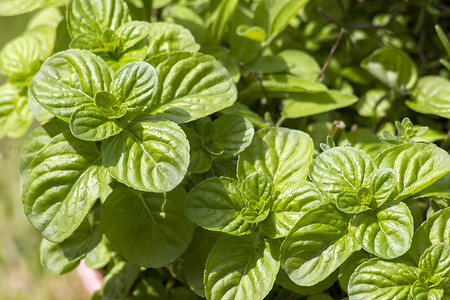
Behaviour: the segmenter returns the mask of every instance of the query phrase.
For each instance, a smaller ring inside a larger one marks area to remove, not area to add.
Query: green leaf
[[[361,245],[365,250],[381,258],[390,259],[398,257],[407,252],[411,245],[414,229],[414,222],[411,213],[405,203],[399,203],[391,202],[374,211],[364,211],[354,216],[349,225],[349,231],[352,235]]]
[[[27,138],[23,144],[20,159],[19,169],[20,169],[21,176],[23,179],[25,175],[31,164],[33,160],[44,147],[51,142],[52,139],[57,135],[63,132],[68,132],[69,129],[66,123],[58,119],[54,118],[47,123],[35,129]]]
[[[217,233],[205,230],[199,227],[198,226],[194,233],[192,241],[185,253],[181,256],[180,260],[184,270],[188,286],[198,295],[205,298],[205,293],[203,281],[204,272],[207,258],[212,248],[220,236]]]
[[[375,165],[371,157],[367,155],[364,151],[355,148],[347,147],[336,147],[322,153],[313,160],[309,169],[309,176],[319,189],[325,192],[339,197],[339,193],[346,192],[356,194],[363,184],[374,170]]]
[[[237,95],[237,90],[228,72],[213,57],[197,53],[183,53],[163,54],[149,59],[148,62],[155,67],[158,75],[158,86],[157,91],[153,94],[149,111],[152,113],[161,113],[167,118],[178,123],[188,122],[211,114],[231,105],[235,102]]]
[[[416,231],[413,238],[412,245],[408,253],[418,262],[420,257],[425,251],[428,248],[432,245],[440,243],[445,243],[450,244],[450,208],[446,208],[437,212],[433,214],[424,222],[421,225]]]
[[[26,97],[20,95],[20,89],[17,87],[7,83],[0,85],[0,139],[4,136],[8,136],[12,138],[17,138],[23,135],[27,130],[33,121],[33,117],[30,110],[27,105]]]
[[[122,117],[126,113],[127,109],[126,106],[123,106],[121,101],[113,95],[109,93],[104,91],[99,91],[101,92],[96,93],[94,99],[95,105],[99,112],[103,115],[109,118],[114,119]]]
[[[238,164],[238,177],[243,180],[250,174],[256,171],[264,173],[270,176],[273,180],[275,190],[280,191],[306,178],[308,167],[312,159],[313,151],[313,143],[311,138],[305,133],[301,131],[284,128],[266,128],[260,130],[254,136],[252,143],[239,155]]]
[[[382,48],[377,50],[361,62],[361,67],[363,68],[375,77],[381,82],[390,88],[402,91],[406,89],[411,89],[417,81],[417,68],[409,56],[403,51],[393,48]]]
[[[111,28],[114,32],[118,30],[120,26],[131,21],[131,18],[125,1],[119,0],[102,0],[98,1],[80,0],[71,0],[68,5],[67,10],[67,20],[68,30],[72,39],[84,34],[92,34],[101,40],[104,31]]]
[[[137,21],[132,21],[124,24],[118,28],[116,33],[120,41],[120,45],[118,51],[120,54],[131,48],[146,38],[150,34],[151,28],[151,24],[147,22]]]
[[[77,109],[72,115],[69,122],[71,131],[74,136],[80,139],[88,141],[100,141],[120,133],[123,129],[117,121],[110,119],[104,114],[94,105],[86,105]]]
[[[241,212],[245,207],[240,189],[241,187],[239,182],[233,179],[225,177],[214,177],[206,180],[194,187],[189,193],[185,203],[185,210],[188,217],[198,225],[209,230],[224,232],[235,235],[246,235],[252,233],[256,227],[256,223],[249,223],[244,220]]]
[[[178,257],[185,251],[191,241],[194,230],[194,224],[189,221],[185,215],[183,210],[186,193],[181,187],[165,194],[145,193],[126,188],[117,188],[109,195],[103,206],[102,213],[102,224],[104,233],[116,251],[122,255],[129,261],[144,267],[158,268],[164,266]]]
[[[0,16],[11,16],[18,15],[33,11],[38,9],[44,7],[51,5],[58,5],[65,4],[68,0],[36,0],[31,2],[27,0],[3,0],[0,4]]]
[[[429,98],[425,105],[430,112],[437,115],[445,118],[450,119],[450,90],[442,90],[436,93],[435,93],[433,97]],[[449,86],[450,88],[450,83]]]
[[[329,91],[325,91],[314,93],[301,93],[293,97],[290,96],[282,101],[283,105],[282,114],[285,118],[298,118],[317,114],[349,106],[357,102],[358,100],[355,96],[337,91],[331,90]]]
[[[71,235],[81,223],[98,197],[109,183],[110,177],[107,171],[101,164],[101,155],[95,143],[82,141],[77,139],[66,132],[55,136],[39,153],[32,162],[26,175],[22,187],[22,201],[24,205],[25,213],[33,226],[48,240],[54,242],[61,242]]]
[[[296,184],[292,184],[275,195],[275,198],[268,216],[260,225],[261,230],[271,238],[278,238],[286,236],[290,230],[300,218],[303,215],[308,211],[324,203],[324,199],[316,187],[311,183],[305,180],[299,180]]]
[[[186,173],[189,162],[189,144],[183,131],[177,124],[156,117],[143,114],[135,119],[119,134],[104,141],[102,147],[103,165],[108,168],[114,178],[123,183],[138,190],[152,192],[166,192],[171,190],[180,183]]]
[[[244,207],[241,212],[241,216],[246,222],[253,223],[257,223],[263,221],[268,215],[272,206],[274,193],[274,187],[270,177],[263,173],[255,172],[248,175],[242,183],[242,196]]]
[[[438,36],[448,55],[450,56],[450,42],[446,35],[442,29],[443,28],[439,25],[435,25],[435,29]]]
[[[99,269],[103,268],[111,261],[113,253],[109,247],[106,238],[103,236],[100,242],[96,247],[86,254],[85,259],[85,263],[87,267],[95,269]]]
[[[94,103],[94,97],[97,92],[108,90],[110,84],[112,80],[111,70],[107,64],[99,57],[87,51],[81,50],[67,50],[56,54],[45,61],[40,70],[34,77],[29,86],[31,92],[33,96],[41,105],[59,118],[67,122],[69,121],[71,115],[81,106]]]
[[[115,75],[110,88],[112,94],[117,97],[120,103],[125,103],[130,111],[132,112],[145,110],[151,104],[150,99],[157,87],[158,79],[156,71],[153,66],[145,62],[139,61],[141,62],[132,62],[127,64]]]
[[[138,277],[140,270],[139,266],[129,262],[121,261],[114,266],[104,278],[102,287],[100,300],[120,300],[124,299],[127,295],[133,284]]]
[[[419,192],[429,186],[439,178],[450,172],[450,155],[444,150],[432,144],[418,143],[407,143],[402,145],[390,147],[378,155],[376,159],[376,163],[379,168],[391,168],[395,170],[397,174],[397,187],[398,193],[397,198],[401,200]]]
[[[374,209],[378,208],[387,201],[390,196],[394,190],[396,183],[396,172],[392,169],[378,169],[370,174],[369,178],[365,184],[368,188],[372,196],[371,199],[371,207]]]
[[[201,44],[204,44],[206,38],[208,33],[206,27],[202,18],[199,14],[192,9],[181,4],[172,3],[170,6],[164,8],[163,12],[164,20],[173,23],[178,24],[184,27],[189,30],[195,38],[195,40]]]
[[[240,0],[230,0],[228,1],[220,1],[219,4],[209,19],[211,20],[210,31],[211,43],[215,45],[220,43],[223,37],[226,28],[230,20],[233,15],[239,1]]]
[[[295,283],[302,286],[312,286],[320,282],[326,278],[332,273],[354,252],[361,248],[359,245],[348,232],[347,226],[350,220],[349,216],[341,212],[332,204],[329,203],[310,210],[303,215],[289,232],[284,241],[281,247],[281,266]]]
[[[149,59],[156,55],[177,52],[196,52],[201,48],[196,42],[191,32],[187,29],[177,24],[161,22],[154,23],[150,23],[147,55],[146,58]],[[151,64],[156,67],[152,62]]]
[[[447,290],[450,291],[450,245],[443,243],[437,243],[428,248],[423,254],[420,259],[419,264],[419,269],[425,273],[425,281],[430,287],[434,287],[438,286]],[[420,274],[419,272],[419,280],[420,278]]]
[[[102,235],[99,227],[85,219],[73,234],[61,243],[54,243],[50,242],[45,239],[42,240],[40,248],[40,259],[42,266],[57,274],[62,274],[70,272],[78,265],[79,261],[99,243]]]
[[[275,281],[278,270],[280,265],[279,260],[279,245],[276,241],[267,239],[256,239],[252,236],[237,237],[231,236],[224,236],[215,244],[211,251],[206,263],[206,268],[204,277],[206,298],[211,300],[244,299],[263,299],[270,291]]]
[[[297,294],[304,295],[313,295],[321,292],[329,288],[336,282],[337,276],[337,271],[333,272],[332,274],[322,281],[315,285],[310,287],[306,286],[300,286],[295,283],[291,280],[283,269],[280,269],[277,275],[276,285],[277,283],[284,288],[293,292]],[[298,298],[301,299],[303,298]],[[324,299],[319,299],[322,300]]]
[[[291,49],[281,51],[278,55],[284,62],[286,64],[288,72],[298,77],[298,78],[313,81],[315,81],[319,73],[321,68],[315,59],[310,55],[302,51]]]
[[[36,37],[25,35],[17,38],[7,43],[0,53],[0,67],[5,74],[11,77],[10,82],[23,86],[27,85],[34,75],[39,69],[42,60],[46,58],[41,52],[41,43]]]
[[[297,14],[299,10],[307,4],[310,0],[261,0],[258,5],[255,12],[255,20],[258,25],[265,29],[267,33],[268,37],[266,44],[268,44],[280,33],[286,28],[292,18]]]
[[[450,82],[447,78],[440,76],[424,76],[419,79],[414,87],[411,91],[411,100],[406,101],[407,106],[416,111],[422,113],[428,114],[435,113],[431,109],[427,104],[435,95],[438,95],[438,99],[443,96],[450,92]]]
[[[252,124],[246,118],[239,115],[227,114],[216,119],[213,123],[216,128],[219,129],[217,133],[217,142],[223,146],[223,152],[221,155],[222,157],[226,157],[235,155],[241,152],[248,147],[252,140],[254,133],[254,129]]]
[[[350,279],[348,288],[348,292],[351,299],[359,300],[372,299],[386,300],[399,299],[414,299],[412,290],[412,286],[417,279],[416,268],[411,267],[402,263],[397,263],[376,259],[372,259],[358,266]]]
[[[211,168],[213,160],[211,154],[204,148],[202,143],[201,136],[197,133],[191,128],[183,127],[183,129],[189,141],[190,147],[190,161],[188,171],[192,173],[203,173],[207,171]]]
[[[341,287],[344,291],[348,293],[348,284],[351,276],[357,267],[361,264],[369,259],[368,255],[364,250],[360,250],[360,251],[355,252],[340,266],[339,271],[338,279]]]
[[[262,28],[258,26],[254,26],[250,27],[245,25],[239,25],[237,28],[237,35],[259,42],[264,42],[266,39],[266,34],[263,28]]]

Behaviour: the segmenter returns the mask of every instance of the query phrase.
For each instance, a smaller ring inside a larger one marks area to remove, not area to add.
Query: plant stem
[[[343,27],[342,26],[338,37],[330,52],[326,61],[316,78],[315,81],[318,81],[320,78],[324,73],[329,64],[331,59],[339,44],[344,33],[346,33],[346,29]]]

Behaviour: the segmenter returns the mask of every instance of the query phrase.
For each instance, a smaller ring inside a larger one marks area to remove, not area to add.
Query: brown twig
[[[343,27],[342,26],[338,37],[335,43],[331,49],[327,59],[325,63],[317,76],[315,80],[316,82],[323,75],[330,62],[330,61],[340,42],[342,37],[346,32],[346,29]]]

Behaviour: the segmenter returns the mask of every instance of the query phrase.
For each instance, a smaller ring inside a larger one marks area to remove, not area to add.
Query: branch
[[[316,82],[323,75],[326,69],[329,64],[331,59],[339,44],[343,35],[346,33],[346,29],[343,27],[342,26],[338,37],[335,43],[331,49],[327,59],[321,70],[317,76],[315,80]]]

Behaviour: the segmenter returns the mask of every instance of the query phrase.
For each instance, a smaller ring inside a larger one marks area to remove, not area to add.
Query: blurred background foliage
[[[65,299],[69,300],[88,299],[88,296],[75,272],[64,275],[54,275],[40,266],[38,249],[41,240],[40,235],[26,219],[20,199],[19,156],[23,139],[16,139],[2,138],[0,142],[0,300],[24,300],[28,299],[39,300]],[[0,17],[0,49],[7,42],[20,34],[24,29],[32,13],[13,17]],[[0,74],[0,84],[6,81],[6,77]]]

